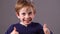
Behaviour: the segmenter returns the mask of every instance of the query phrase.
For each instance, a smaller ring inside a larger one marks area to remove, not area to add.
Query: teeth
[[[28,21],[30,20],[26,20],[24,21]]]

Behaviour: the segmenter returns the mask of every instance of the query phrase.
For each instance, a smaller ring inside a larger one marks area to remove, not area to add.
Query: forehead
[[[24,7],[18,11],[23,12],[28,12],[26,13],[30,12],[33,12],[33,8],[31,7]]]

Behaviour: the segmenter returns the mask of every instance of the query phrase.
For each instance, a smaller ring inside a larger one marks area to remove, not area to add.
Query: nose
[[[24,17],[28,19],[29,17],[29,15],[27,15]]]

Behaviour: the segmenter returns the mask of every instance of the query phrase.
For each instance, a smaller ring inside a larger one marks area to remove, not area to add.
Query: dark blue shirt
[[[43,26],[41,24],[33,22],[30,23],[32,24],[30,24],[26,27],[20,24],[21,23],[13,24],[11,25],[5,33],[6,34],[10,34],[13,30],[15,26],[17,30],[15,30],[19,32],[19,34],[44,34],[43,30]]]

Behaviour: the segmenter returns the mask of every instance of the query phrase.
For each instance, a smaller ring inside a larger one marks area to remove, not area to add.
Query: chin
[[[26,25],[30,24],[32,22],[25,22]]]

